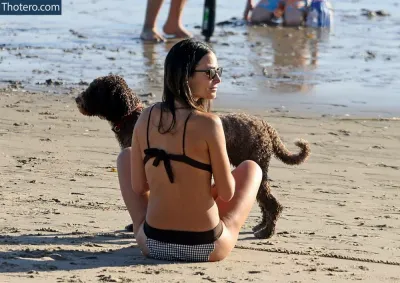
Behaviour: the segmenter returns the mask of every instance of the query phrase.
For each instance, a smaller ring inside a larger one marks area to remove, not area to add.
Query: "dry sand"
[[[72,94],[62,96],[5,91],[0,93],[0,282],[251,282],[342,282],[351,281],[374,282],[400,282],[400,120],[388,120],[321,117],[290,117],[290,113],[264,112],[265,119],[277,129],[290,149],[295,150],[293,141],[299,137],[309,140],[312,147],[312,156],[306,163],[298,167],[287,166],[273,158],[270,170],[273,192],[285,207],[277,226],[277,233],[269,240],[259,240],[252,237],[251,228],[259,219],[260,213],[256,206],[242,231],[238,245],[227,259],[218,263],[186,264],[164,262],[147,259],[141,256],[132,235],[121,230],[130,221],[119,192],[115,163],[119,148],[108,124],[100,119],[84,117],[76,109]]]

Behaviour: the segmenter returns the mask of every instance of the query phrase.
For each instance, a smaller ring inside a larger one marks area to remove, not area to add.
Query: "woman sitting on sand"
[[[224,132],[219,117],[209,112],[211,100],[215,99],[218,85],[221,81],[222,69],[218,65],[216,56],[206,44],[192,39],[188,39],[175,44],[165,59],[164,82],[164,91],[162,101],[143,111],[134,128],[131,148],[124,149],[118,157],[117,164],[120,186],[123,198],[132,219],[136,240],[144,255],[161,260],[202,261],[216,261],[224,259],[231,251],[235,245],[240,231],[253,205],[261,181],[262,171],[254,161],[245,161],[231,172],[226,149]],[[210,181],[213,175],[215,185]]]

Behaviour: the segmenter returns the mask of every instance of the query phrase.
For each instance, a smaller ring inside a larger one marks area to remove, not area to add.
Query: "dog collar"
[[[133,110],[130,114],[123,116],[119,122],[115,123],[116,124],[112,127],[112,131],[116,133],[120,132],[122,124],[128,119],[132,116],[133,113],[139,110],[142,111],[144,107],[140,102],[137,107],[133,109]]]

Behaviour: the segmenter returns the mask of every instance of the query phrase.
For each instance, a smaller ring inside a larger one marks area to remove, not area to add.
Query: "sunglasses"
[[[206,70],[196,70],[193,72],[203,72],[207,74],[210,80],[214,79],[218,73],[219,78],[220,77],[222,76],[223,68],[221,67],[217,68],[213,68]]]

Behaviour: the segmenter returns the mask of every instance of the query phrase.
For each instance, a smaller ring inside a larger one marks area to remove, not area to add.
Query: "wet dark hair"
[[[174,127],[176,122],[175,101],[180,102],[183,106],[196,111],[209,112],[210,108],[210,101],[207,99],[200,98],[196,101],[191,93],[188,82],[189,78],[194,75],[196,66],[203,57],[213,51],[205,42],[192,39],[186,39],[179,42],[173,46],[167,55],[164,66],[164,87],[161,106],[160,122],[158,126],[159,133],[166,133],[171,131]],[[172,113],[173,118],[171,123],[167,129],[164,129],[162,122],[162,115],[163,111],[168,111]]]

